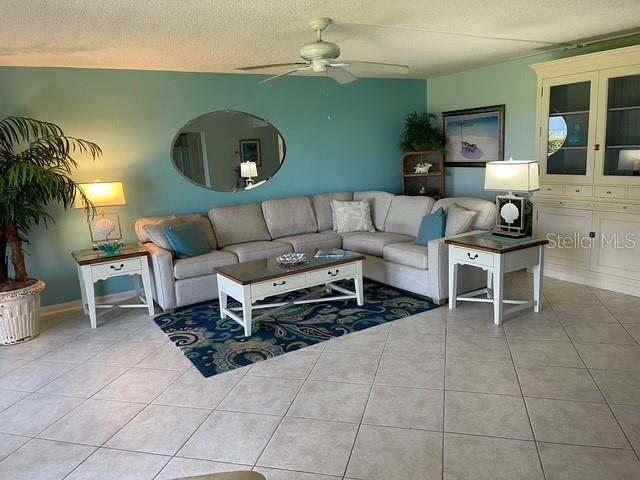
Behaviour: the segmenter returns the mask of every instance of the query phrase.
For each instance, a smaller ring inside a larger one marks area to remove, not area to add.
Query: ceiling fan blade
[[[341,84],[348,84],[358,80],[358,77],[344,69],[339,66],[327,65],[327,75],[334,79],[337,82]]]
[[[385,73],[404,74],[409,73],[409,67],[405,65],[384,63],[374,62],[360,61],[340,60],[338,65],[342,66],[346,66],[363,67],[374,69],[377,71]]]
[[[307,66],[307,63],[301,62],[292,62],[290,63],[284,63],[272,64],[252,66],[240,67],[235,68],[235,70],[242,71],[247,71],[263,69],[269,69],[281,67]]]
[[[294,73],[298,71],[303,71],[308,69],[312,67],[311,66],[306,64],[302,64],[303,66],[283,72],[274,76],[272,76],[261,81],[257,83],[259,84],[263,84],[284,76]]]

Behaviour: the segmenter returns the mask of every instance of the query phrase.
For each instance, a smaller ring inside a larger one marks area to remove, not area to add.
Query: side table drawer
[[[92,265],[91,270],[93,279],[98,280],[125,273],[141,270],[141,258],[134,258],[132,259],[118,260],[108,263],[104,263]]]
[[[281,278],[277,278],[267,281],[258,283],[251,285],[251,298],[261,298],[279,293],[305,287],[306,281],[306,275],[302,273]]]
[[[492,254],[480,251],[461,248],[455,247],[453,251],[453,257],[455,260],[462,261],[469,264],[475,264],[490,267],[494,267],[494,257]]]
[[[352,278],[356,272],[356,263],[349,263],[351,264],[338,265],[336,266],[310,272],[307,272],[307,284],[312,285],[326,283],[345,278]]]

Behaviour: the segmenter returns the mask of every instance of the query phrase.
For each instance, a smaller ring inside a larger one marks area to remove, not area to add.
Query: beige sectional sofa
[[[338,247],[365,255],[364,276],[383,283],[429,297],[435,302],[442,303],[448,296],[448,262],[447,249],[443,239],[432,240],[426,247],[414,243],[423,216],[442,207],[446,210],[452,202],[466,209],[476,211],[472,232],[491,229],[495,225],[496,208],[494,203],[481,199],[465,197],[446,198],[436,201],[428,197],[396,195],[379,191],[323,193],[312,197],[297,197],[265,201],[261,203],[210,209],[207,223],[201,218],[199,224],[204,229],[212,250],[207,254],[185,259],[176,259],[171,252],[153,243],[145,230],[144,226],[169,217],[148,217],[137,220],[135,226],[138,238],[150,252],[154,279],[155,301],[166,310],[217,298],[216,267],[275,256],[289,252]],[[335,200],[371,199],[373,221],[376,231],[337,234],[333,229],[331,202]],[[483,271],[474,267],[462,267],[459,274],[461,292],[486,285],[486,276]],[[187,222],[197,218],[192,214],[176,217]]]

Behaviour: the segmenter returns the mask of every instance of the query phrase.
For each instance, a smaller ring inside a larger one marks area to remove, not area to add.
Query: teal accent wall
[[[251,75],[43,68],[0,68],[0,118],[12,115],[28,116],[57,123],[69,134],[96,142],[104,150],[103,158],[95,162],[83,161],[75,177],[78,181],[123,180],[128,206],[119,208],[125,239],[135,240],[133,225],[136,218],[143,216],[206,211],[212,207],[261,201],[265,199],[341,190],[380,189],[398,193],[401,188],[399,138],[406,114],[414,110],[424,110],[426,101],[426,81],[365,79],[343,87],[326,78],[292,77],[257,86],[260,77]],[[227,108],[251,113],[272,122],[284,136],[287,146],[286,162],[274,178],[266,184],[249,192],[219,193],[194,186],[177,173],[170,161],[170,144],[177,131],[188,121],[204,113]],[[42,226],[34,228],[30,236],[28,269],[31,276],[43,279],[48,285],[43,296],[44,306],[79,299],[79,284],[70,251],[88,247],[89,234],[82,211],[51,208],[56,222],[47,230]],[[127,282],[113,282],[97,292],[101,294],[132,288]]]
[[[639,44],[640,35],[629,38],[611,41],[589,47],[540,55],[498,64],[473,69],[428,80],[428,110],[439,115],[444,111],[481,107],[500,104],[505,104],[505,159],[512,157],[516,159],[534,159],[535,151],[536,94],[537,79],[534,71],[530,69],[529,65],[565,57]],[[484,168],[455,167],[446,169],[446,190],[448,196],[472,196],[490,199],[495,199],[495,192],[484,192]]]

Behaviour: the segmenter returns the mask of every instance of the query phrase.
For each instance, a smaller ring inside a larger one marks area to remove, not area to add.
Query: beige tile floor
[[[452,313],[444,307],[340,338],[246,368],[204,379],[149,318],[139,311],[116,311],[103,314],[99,328],[90,330],[88,319],[76,311],[45,317],[42,336],[25,344],[0,348],[0,479],[165,479],[210,472],[249,468],[263,472],[269,480],[519,479],[640,479],[640,299],[546,278],[544,290],[545,302],[542,313],[522,312],[506,318],[503,328],[493,326],[489,305],[464,304]],[[508,293],[519,298],[529,292],[532,279],[523,272],[508,276]]]

